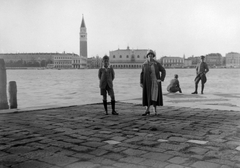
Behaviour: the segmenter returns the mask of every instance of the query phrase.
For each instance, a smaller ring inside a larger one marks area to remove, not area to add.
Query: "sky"
[[[79,37],[81,21],[83,16],[87,30],[88,46],[88,57],[109,55],[109,51],[120,49],[126,49],[128,45],[132,49],[151,49],[155,51],[158,58],[165,56],[187,56],[185,57],[204,55],[211,53],[220,53],[223,57],[229,52],[236,52],[240,53],[240,0],[0,0],[0,53],[9,53],[60,52],[74,53],[79,55]]]

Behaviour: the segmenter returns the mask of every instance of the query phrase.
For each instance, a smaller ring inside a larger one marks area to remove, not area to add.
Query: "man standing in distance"
[[[196,70],[196,75],[197,75],[195,79],[195,91],[191,94],[198,94],[197,89],[198,91],[198,84],[201,79],[202,88],[201,89],[201,94],[203,94],[204,86],[204,85],[206,82],[207,81],[206,74],[209,70],[208,66],[206,62],[204,62],[205,56],[201,56],[200,59],[201,57],[201,62],[197,65]]]

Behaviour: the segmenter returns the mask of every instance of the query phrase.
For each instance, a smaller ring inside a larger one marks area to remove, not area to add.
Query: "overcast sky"
[[[132,49],[151,49],[155,50],[157,54],[157,58],[164,56],[182,56],[185,54],[186,57],[203,55],[211,53],[221,53],[224,57],[227,52],[240,52],[240,0],[0,0],[0,53],[33,52],[62,52],[75,53],[79,55],[79,35],[82,15],[84,15],[88,36],[88,57],[99,55],[101,57],[105,54],[109,54],[109,51],[120,49],[126,49],[128,45]]]

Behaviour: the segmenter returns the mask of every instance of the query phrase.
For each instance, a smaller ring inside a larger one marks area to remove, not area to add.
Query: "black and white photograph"
[[[0,168],[240,168],[240,7],[240,0],[0,0]]]

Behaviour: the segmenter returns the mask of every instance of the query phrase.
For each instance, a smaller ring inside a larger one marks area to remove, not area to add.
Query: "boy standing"
[[[103,67],[99,69],[98,73],[98,77],[100,81],[100,86],[99,84],[100,89],[100,93],[103,97],[103,103],[106,114],[107,115],[108,115],[107,102],[107,93],[108,91],[108,95],[111,97],[112,115],[118,115],[118,114],[115,110],[115,99],[113,87],[113,81],[115,76],[113,68],[109,64],[109,58],[106,54],[103,58],[102,63],[103,61]]]

